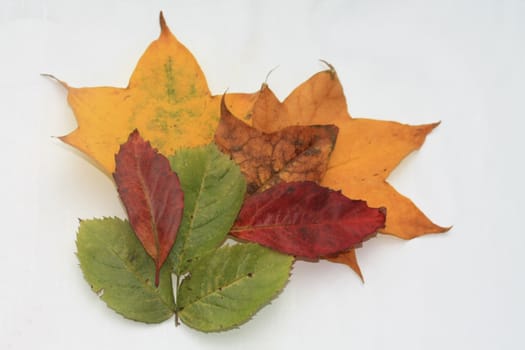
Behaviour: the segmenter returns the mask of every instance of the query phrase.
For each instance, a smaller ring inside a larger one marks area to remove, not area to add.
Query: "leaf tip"
[[[266,86],[267,88],[267,83],[270,76],[273,72],[279,68],[279,65],[276,66],[269,71],[266,76],[264,81],[263,86]]]
[[[141,137],[139,132],[137,128],[134,128],[132,132],[130,134],[128,138],[129,140],[137,138],[140,138]]]
[[[453,225],[449,226],[445,226],[445,227],[440,226],[439,228],[441,229],[440,233],[445,233],[449,231],[453,228]]]
[[[354,266],[351,266],[351,268],[356,274],[360,280],[363,285],[365,282],[364,277],[359,265],[356,260],[356,262]]]
[[[430,131],[438,127],[441,123],[441,121],[439,121],[429,124],[429,127]]]
[[[160,11],[159,17],[159,21],[161,29],[161,36],[171,34],[171,32],[167,24],[164,16],[163,11]]]
[[[63,86],[64,88],[69,89],[69,88],[68,84],[54,76],[54,75],[46,73],[41,73],[40,76],[53,80]]]
[[[69,139],[70,134],[65,135],[56,137],[54,137],[60,140],[60,141],[67,144],[71,144],[70,140]]]
[[[328,71],[331,75],[332,78],[336,76],[337,74],[335,69],[334,66],[325,60],[323,59],[319,59],[319,61],[326,65],[328,67]]]
[[[415,133],[416,131],[416,136],[418,135],[425,136],[427,135],[435,129],[441,124],[441,121],[437,121],[437,122],[427,124],[419,125],[421,126],[416,126]]]

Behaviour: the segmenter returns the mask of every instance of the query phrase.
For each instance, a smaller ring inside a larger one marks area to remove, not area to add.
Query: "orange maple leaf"
[[[421,146],[429,132],[433,130],[439,123],[412,126],[395,122],[367,119],[354,119],[349,115],[343,90],[334,69],[330,69],[316,74],[295,89],[283,102],[279,101],[267,85],[263,84],[256,99],[250,96],[243,98],[245,110],[237,109],[238,116],[260,130],[269,133],[294,125],[313,125],[334,124],[339,127],[339,134],[325,175],[321,182],[324,186],[341,191],[349,198],[366,200],[370,207],[387,207],[387,217],[385,227],[379,231],[405,239],[409,239],[426,234],[446,232],[448,228],[436,225],[421,212],[411,200],[397,192],[385,179],[404,157]],[[331,261],[347,264],[362,277],[355,256],[355,250],[330,259]],[[227,99],[234,106],[237,97],[233,96]],[[250,105],[245,101],[251,98],[254,103]]]

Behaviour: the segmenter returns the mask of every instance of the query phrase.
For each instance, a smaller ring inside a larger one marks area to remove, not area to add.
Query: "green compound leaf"
[[[171,279],[171,267],[168,261],[160,271],[160,285],[157,289],[154,284],[155,278],[155,265],[153,261],[147,254],[132,230],[129,222],[116,218],[106,218],[81,221],[77,237],[77,255],[85,278],[92,288],[108,306],[126,318],[147,323],[159,323],[171,317],[175,309]]]
[[[281,254],[255,244],[235,244],[237,245],[223,247],[211,254],[205,256],[192,266],[190,276],[183,280],[178,291],[178,315],[183,322],[191,327],[204,332],[223,331],[233,328],[247,321],[263,306],[271,301],[285,285],[289,277],[293,261],[293,257]]]
[[[175,243],[170,256],[176,274],[180,276],[187,272],[190,264],[197,258],[217,248],[225,239],[238,213],[243,201],[246,188],[246,184],[244,178],[236,164],[218,150],[213,143],[203,147],[181,150],[175,155],[169,158],[172,169],[178,174],[184,194],[184,210],[183,217]]]

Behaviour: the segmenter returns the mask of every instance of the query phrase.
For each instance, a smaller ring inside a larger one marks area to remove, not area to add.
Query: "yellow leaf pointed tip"
[[[162,11],[160,11],[159,17],[159,21],[161,29],[161,33],[160,35],[161,37],[167,35],[172,35],[172,34],[166,22]]]
[[[63,142],[67,144],[70,144],[68,136],[71,134],[69,134],[65,135],[56,137],[58,139]]]
[[[59,79],[53,75],[52,74],[44,73],[39,74],[43,77],[48,78],[52,80],[53,80],[61,85],[67,89],[69,89],[69,87],[67,83]]]

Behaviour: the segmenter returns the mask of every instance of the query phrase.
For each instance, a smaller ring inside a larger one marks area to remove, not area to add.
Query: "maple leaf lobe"
[[[140,58],[130,78],[126,88],[106,87],[73,88],[62,82],[68,92],[68,102],[74,113],[79,127],[59,139],[84,153],[109,175],[115,171],[114,155],[133,129],[139,129],[144,137],[163,154],[172,154],[180,148],[193,147],[209,144],[212,140],[219,115],[219,98],[211,96],[204,74],[192,54],[170,31],[161,12],[159,19],[161,30],[159,37],[151,43]]]

